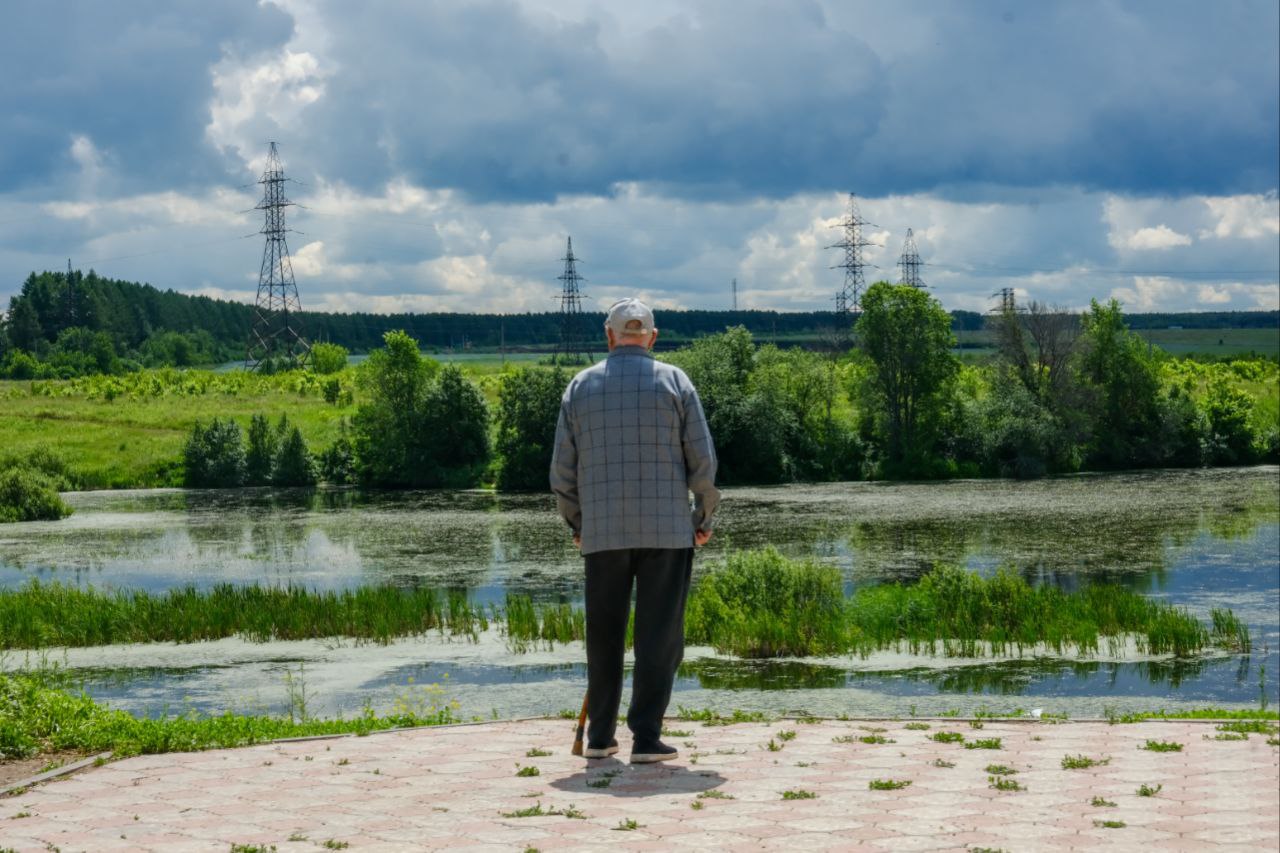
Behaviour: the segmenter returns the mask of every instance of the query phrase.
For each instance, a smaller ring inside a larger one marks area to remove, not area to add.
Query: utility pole
[[[844,249],[844,261],[831,267],[844,269],[844,283],[835,298],[838,325],[847,326],[852,322],[852,315],[861,312],[860,299],[865,286],[864,269],[867,265],[862,258],[862,249],[871,244],[864,238],[863,227],[874,224],[861,218],[855,194],[850,192],[848,198],[848,210],[844,219],[832,226],[844,229],[843,239],[827,248]]]
[[[1005,287],[993,293],[993,297],[998,296],[1001,300],[1000,313],[1014,313],[1016,310],[1016,296],[1014,288],[1009,287]]]
[[[739,310],[738,301],[738,287],[736,277],[732,281],[732,309],[735,313]]]
[[[557,278],[562,284],[559,315],[560,325],[560,339],[557,353],[558,359],[564,363],[577,363],[582,360],[591,361],[582,327],[582,294],[580,290],[580,283],[585,280],[576,270],[577,259],[574,255],[571,236],[567,240],[566,254],[562,259],[564,263],[564,272]]]
[[[901,271],[900,284],[908,285],[921,290],[926,287],[921,278],[920,271],[922,264],[913,235],[913,230],[908,227],[899,263]]]
[[[77,310],[77,298],[71,260],[69,257],[67,261],[66,286],[64,297],[64,328],[70,328],[76,326],[78,321]]]
[[[285,208],[295,204],[285,196],[283,185],[286,181],[275,141],[269,143],[269,152],[264,172],[258,182],[264,187],[263,198],[253,209],[264,211],[265,221],[260,233],[266,235],[255,306],[254,323],[249,335],[246,349],[245,368],[251,370],[259,368],[266,361],[283,358],[293,366],[304,364],[311,349],[303,336],[300,315],[301,307],[285,235],[290,231],[285,222]]]

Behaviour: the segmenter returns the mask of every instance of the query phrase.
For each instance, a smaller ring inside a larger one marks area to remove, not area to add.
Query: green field
[[[1231,328],[1227,329],[1137,329],[1133,333],[1173,356],[1203,355],[1227,357],[1254,354],[1274,358],[1280,355],[1280,329]],[[991,331],[957,331],[958,353],[968,355],[981,355],[994,353],[994,341]]]

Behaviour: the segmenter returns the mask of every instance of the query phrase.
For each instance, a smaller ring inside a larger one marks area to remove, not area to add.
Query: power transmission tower
[[[590,361],[583,326],[582,301],[583,295],[580,290],[580,283],[586,279],[579,275],[576,268],[577,260],[573,252],[571,236],[567,241],[566,255],[562,259],[564,263],[564,272],[557,279],[563,283],[560,298],[560,340],[557,352],[558,360],[564,363],[577,363],[581,361]]]
[[[736,277],[732,281],[732,309],[734,312],[738,311],[738,287]]]
[[[1016,297],[1014,288],[1006,287],[992,294],[993,297],[999,296],[1001,300],[1000,313],[1012,313],[1016,311]]]
[[[899,263],[901,273],[900,284],[908,285],[921,290],[926,287],[920,275],[920,270],[922,263],[915,242],[912,229],[908,227]]]
[[[874,224],[861,218],[855,195],[852,191],[849,195],[848,210],[845,218],[834,226],[844,229],[844,239],[826,248],[839,248],[845,250],[844,262],[830,267],[845,269],[844,284],[836,295],[836,313],[843,326],[850,315],[860,312],[860,299],[865,286],[864,266],[869,266],[862,259],[862,249],[870,244],[863,236],[863,227]]]
[[[258,183],[264,186],[263,198],[253,209],[265,211],[265,222],[260,232],[266,236],[255,305],[254,323],[249,335],[246,349],[245,368],[251,370],[281,359],[294,366],[305,363],[311,349],[302,334],[301,307],[286,239],[285,208],[294,204],[284,193],[285,177],[274,140],[269,145],[269,152],[264,172]]]

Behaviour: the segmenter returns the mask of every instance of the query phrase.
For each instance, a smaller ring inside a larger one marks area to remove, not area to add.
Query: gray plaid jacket
[[[709,530],[720,495],[714,484],[716,461],[712,440],[698,395],[684,371],[654,359],[643,346],[617,346],[604,361],[579,372],[567,387],[562,400],[550,473],[551,490],[555,493],[560,514],[581,538],[581,553],[630,548],[692,548],[694,529]],[[689,499],[690,491],[695,495],[691,511]]]

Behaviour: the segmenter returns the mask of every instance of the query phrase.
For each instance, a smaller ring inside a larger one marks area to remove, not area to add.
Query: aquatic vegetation
[[[0,758],[19,758],[43,751],[76,750],[91,753],[113,751],[117,756],[211,749],[249,745],[289,737],[342,734],[363,734],[384,729],[438,725],[459,721],[450,705],[438,709],[433,716],[376,715],[371,708],[351,718],[293,720],[283,717],[226,713],[216,716],[191,714],[143,719],[99,704],[85,694],[68,691],[57,675],[43,672],[0,673]]]
[[[1119,638],[1132,635],[1145,653],[1189,656],[1214,643],[1240,649],[1248,642],[1248,628],[1227,611],[1220,611],[1213,633],[1187,611],[1112,584],[1094,584],[1072,592],[1050,585],[1033,586],[1013,572],[1002,571],[989,578],[953,567],[939,565],[914,584],[884,584],[860,588],[846,600],[840,575],[829,565],[787,559],[770,547],[760,551],[737,552],[709,572],[691,593],[686,624],[686,641],[745,657],[857,653],[863,656],[885,649],[976,658],[985,654],[1021,654],[1042,644],[1060,653],[1097,654],[1104,649],[1115,652]]]
[[[462,591],[443,592],[430,588],[363,587],[338,591],[318,591],[295,587],[220,584],[204,591],[190,586],[156,594],[143,590],[109,591],[34,580],[20,589],[0,591],[0,648],[40,648],[50,646],[86,646],[135,642],[193,642],[239,636],[258,642],[344,636],[387,643],[398,637],[437,631],[473,637],[489,626],[484,608],[471,603]]]
[[[686,642],[750,658],[828,654],[868,654],[880,650],[963,657],[1017,654],[1044,647],[1066,654],[1118,653],[1126,636],[1134,639],[1142,652],[1187,657],[1215,643],[1230,649],[1247,648],[1248,629],[1228,611],[1217,611],[1212,632],[1185,610],[1116,586],[1099,584],[1068,592],[1051,585],[1034,586],[1004,570],[989,578],[952,567],[937,567],[913,584],[886,584],[861,588],[846,599],[838,570],[817,563],[791,560],[770,549],[735,552],[692,588],[686,621]],[[566,602],[538,603],[526,594],[508,592],[502,606],[477,605],[463,590],[374,586],[337,591],[275,586],[220,584],[204,591],[190,586],[161,593],[100,589],[34,581],[19,589],[0,591],[0,649],[138,642],[192,642],[238,636],[258,642],[344,636],[384,643],[433,631],[475,639],[494,622],[514,652],[585,639],[585,611]]]

